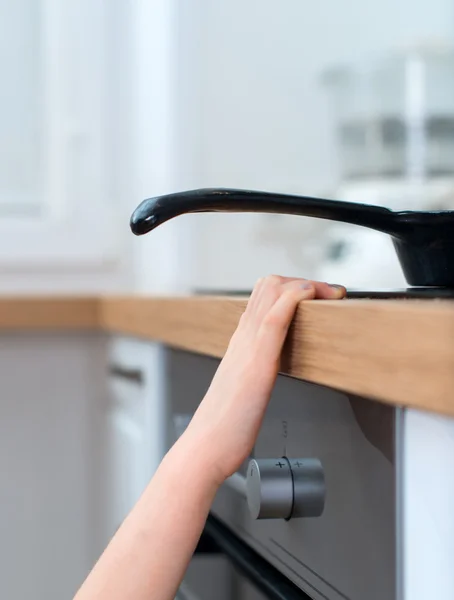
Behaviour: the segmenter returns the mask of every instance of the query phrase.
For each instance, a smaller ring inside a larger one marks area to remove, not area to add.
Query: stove
[[[410,288],[371,290],[347,290],[347,298],[380,299],[454,299],[454,288],[440,287],[408,287]]]
[[[238,471],[223,484],[214,502],[198,550],[192,560],[179,597],[201,600],[298,600],[397,600],[398,562],[400,542],[398,509],[400,472],[400,409],[288,377],[279,376],[253,452]],[[167,353],[167,399],[172,415],[172,441],[181,434],[196,409],[214,374],[219,360],[170,349]]]
[[[444,287],[410,287],[406,288],[384,289],[371,290],[353,289],[347,289],[347,299],[419,299],[454,299],[454,288]],[[250,297],[252,290],[221,290],[199,289],[194,291],[195,295]]]

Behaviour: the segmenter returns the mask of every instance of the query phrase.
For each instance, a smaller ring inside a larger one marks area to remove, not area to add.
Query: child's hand
[[[345,288],[307,280],[271,276],[261,280],[256,284],[247,306],[209,389],[194,416],[184,437],[197,447],[198,454],[204,456],[218,484],[236,471],[252,450],[277,376],[282,348],[291,322],[299,301],[314,299],[342,299],[346,293]]]
[[[218,370],[206,395],[185,432],[166,456],[138,502],[116,534],[76,596],[77,600],[124,600],[124,598],[166,600],[174,597],[192,556],[219,485],[241,465],[252,449],[277,375],[280,355],[290,322],[299,301],[317,298],[343,298],[346,289],[321,283],[277,277],[270,277],[258,282]]]

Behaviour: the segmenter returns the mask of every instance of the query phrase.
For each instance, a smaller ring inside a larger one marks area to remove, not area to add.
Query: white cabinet
[[[105,382],[102,378],[105,355],[103,336],[99,334],[62,332],[58,334],[38,333],[2,334],[0,338],[0,470],[2,481],[0,492],[0,598],[11,600],[37,599],[56,600],[72,597],[92,566],[98,551],[94,539],[97,522],[94,507],[99,469],[97,431],[99,400],[105,393]]]
[[[57,334],[43,333],[1,334],[0,339],[0,471],[3,483],[0,493],[0,598],[11,600],[34,598],[53,600],[72,597],[114,532],[137,499],[158,465],[166,448],[166,414],[164,402],[164,349],[152,343],[118,337],[107,338],[105,334],[62,332]]]
[[[109,533],[113,534],[140,495],[147,482],[147,462],[144,447],[146,446],[145,433],[144,405],[139,384],[130,384],[114,381],[110,383],[111,404],[107,414],[107,467],[106,471],[107,483],[107,500],[105,509],[108,520]]]
[[[113,337],[109,343],[107,367],[107,394],[105,410],[104,430],[106,438],[104,453],[104,482],[102,517],[104,522],[106,541],[112,536],[140,496],[158,465],[165,451],[166,443],[167,418],[164,400],[164,352],[158,345],[148,342],[120,337]]]
[[[454,576],[452,567],[454,552],[454,418],[417,410],[408,409],[403,412],[401,427],[403,431],[402,456],[402,476],[399,484],[398,497],[400,504],[402,539],[402,576],[400,582],[403,600],[423,600],[430,597],[440,600],[451,600],[454,596]]]

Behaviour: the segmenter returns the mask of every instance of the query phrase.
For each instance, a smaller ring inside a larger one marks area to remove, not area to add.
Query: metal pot
[[[132,232],[137,235],[145,234],[172,218],[186,213],[203,212],[251,212],[288,214],[312,217],[353,224],[379,231],[390,235],[406,279],[409,285],[454,287],[454,211],[392,211],[387,208],[363,204],[301,196],[244,190],[215,188],[189,191],[161,196],[144,200],[133,213],[130,224]]]

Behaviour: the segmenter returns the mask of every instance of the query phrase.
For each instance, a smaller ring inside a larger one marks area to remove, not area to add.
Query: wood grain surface
[[[352,393],[377,399],[394,404],[423,408],[454,416],[454,303],[437,301],[398,300],[394,301],[346,300],[341,302],[315,301],[302,303],[297,311],[282,357],[282,373]],[[108,330],[161,341],[171,346],[217,357],[223,356],[231,336],[246,305],[246,299],[203,297],[193,298],[111,298],[103,301],[100,317],[102,327]]]
[[[0,330],[28,330],[45,329],[49,330],[62,329],[92,329],[98,327],[99,321],[99,299],[95,297],[80,297],[70,296],[66,297],[50,296],[26,296],[22,297],[0,297]]]
[[[345,300],[340,302],[314,301],[302,303],[297,311],[282,357],[282,373],[359,395],[378,399],[391,404],[421,408],[454,416],[454,302],[435,300]],[[24,297],[0,299],[0,330],[76,330],[81,329],[102,330],[161,342],[170,346],[220,358],[224,354],[231,336],[246,305],[246,299],[226,297],[177,297],[167,298],[126,296],[122,297]]]

